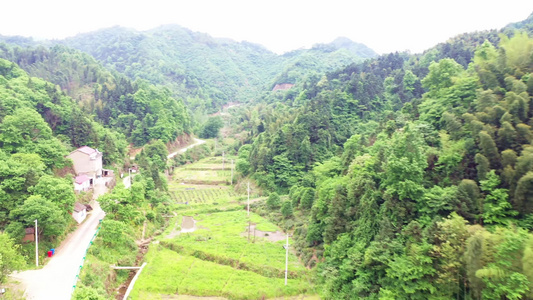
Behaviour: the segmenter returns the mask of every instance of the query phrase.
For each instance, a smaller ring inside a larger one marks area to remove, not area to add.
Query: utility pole
[[[250,206],[250,184],[248,180],[248,185],[247,190],[248,194],[247,209],[247,214],[249,218]]]
[[[36,264],[37,268],[39,266],[38,257],[38,222],[36,218],[35,221],[35,235],[36,249],[35,247],[36,255]]]
[[[289,240],[289,235],[287,232],[286,243],[284,246],[286,250],[286,260],[285,277],[285,286],[287,285],[288,269],[288,258]]]
[[[232,158],[231,163],[231,185],[233,185],[233,177],[234,165],[234,161]]]

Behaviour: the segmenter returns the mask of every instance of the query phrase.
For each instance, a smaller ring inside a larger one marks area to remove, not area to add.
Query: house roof
[[[84,210],[85,208],[86,210],[86,206],[78,202],[77,201],[74,205],[74,212],[80,212]]]
[[[80,175],[75,177],[75,183],[80,184],[81,184],[89,180],[90,179],[87,175],[83,174]]]
[[[27,227],[29,228],[25,228],[25,233],[28,234],[33,234],[35,233],[35,229],[32,227]]]
[[[84,146],[79,148],[75,151],[79,151],[81,152],[89,155],[93,153],[97,152],[97,150],[87,146]]]

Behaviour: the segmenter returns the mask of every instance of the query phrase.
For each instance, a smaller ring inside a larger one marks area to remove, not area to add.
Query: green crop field
[[[308,292],[310,285],[305,279],[288,279],[288,286],[284,286],[284,279],[264,277],[253,272],[241,270],[196,258],[191,256],[181,255],[160,245],[152,245],[150,250],[146,257],[148,263],[141,274],[131,295],[131,299],[164,299],[163,295],[171,295],[180,294],[200,296],[219,296],[231,299],[261,299],[262,297],[271,298],[287,295],[296,295]]]
[[[199,229],[194,232],[180,235],[170,240],[163,239],[161,243],[182,254],[188,254],[229,265],[237,265],[248,270],[253,270],[265,276],[284,276],[285,262],[285,251],[282,246],[286,242],[283,234],[280,241],[272,242],[264,237],[254,237],[252,230],[249,243],[246,231],[248,224],[246,210],[206,214],[196,214],[194,218]],[[250,222],[257,225],[257,230],[268,231],[273,235],[277,231],[281,231],[275,225],[255,214],[251,213]],[[291,254],[289,258],[289,267],[291,276],[301,275],[305,273],[305,268],[301,266],[296,257]],[[187,213],[182,211],[181,215]]]
[[[188,299],[178,297],[185,295],[201,297],[223,297],[205,299],[253,299],[276,298],[283,299],[296,296],[300,299],[310,299],[305,294],[309,293],[314,294],[312,285],[308,280],[308,270],[300,264],[297,257],[290,252],[289,258],[288,285],[284,286],[285,266],[285,234],[275,225],[253,212],[248,216],[244,206],[237,203],[246,199],[247,195],[237,194],[229,184],[231,173],[229,169],[222,171],[222,157],[210,157],[174,170],[173,180],[168,183],[174,216],[169,221],[169,226],[150,246],[144,260],[148,263],[136,283],[131,295],[132,299]],[[192,224],[190,217],[194,218],[194,228],[183,232],[182,223],[186,218]]]
[[[181,169],[176,169],[172,180],[179,182],[202,183],[208,184],[213,183],[217,184],[230,182],[231,170],[210,170],[206,169],[202,170],[195,170],[183,168],[179,168]]]
[[[182,203],[195,204],[201,203],[204,204],[223,203],[227,203],[238,197],[232,190],[228,189],[217,188],[209,189],[198,189],[190,188],[188,189],[178,189],[169,191],[172,199],[175,203],[184,204]]]

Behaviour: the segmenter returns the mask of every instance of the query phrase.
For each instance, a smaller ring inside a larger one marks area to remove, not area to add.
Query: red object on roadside
[[[52,251],[48,251],[48,257],[52,257]]]

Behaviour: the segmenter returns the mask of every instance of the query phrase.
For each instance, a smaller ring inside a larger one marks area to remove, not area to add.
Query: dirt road
[[[183,153],[189,149],[201,144],[205,143],[206,142],[205,140],[201,140],[196,138],[194,138],[194,143],[189,145],[186,147],[172,153],[167,156],[168,160],[169,159],[173,157],[178,154],[182,154]]]
[[[55,254],[43,268],[38,270],[31,270],[12,274],[11,276],[22,283],[25,289],[25,297],[29,300],[50,300],[54,299],[61,300],[66,300],[70,299],[75,279],[86,252],[88,246],[97,229],[99,222],[105,215],[97,202],[92,203],[93,210],[84,222],[77,230],[70,234],[56,250]],[[96,180],[93,199],[107,192],[104,178],[100,178]]]

